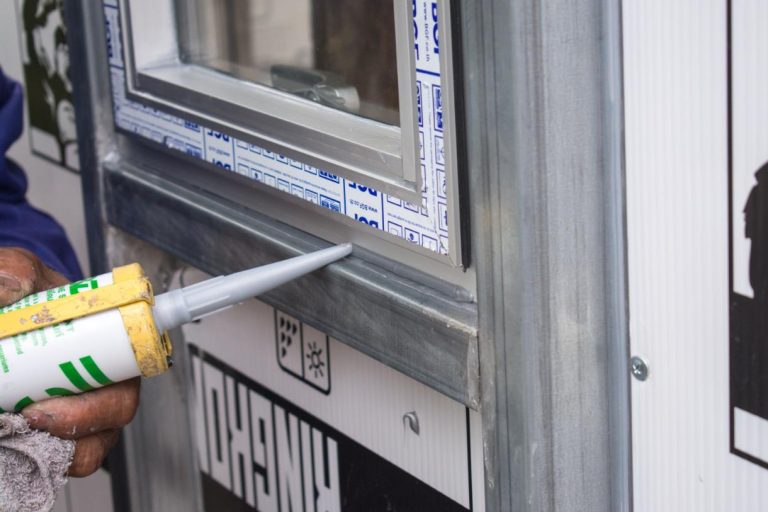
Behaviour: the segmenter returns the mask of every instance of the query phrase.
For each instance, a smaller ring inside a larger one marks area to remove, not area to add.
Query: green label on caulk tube
[[[30,295],[13,304],[0,308],[0,314],[21,309],[30,306],[51,301],[90,290],[113,284],[112,274],[108,273],[95,277],[75,282],[48,290]]]
[[[77,392],[71,389],[76,389],[83,392],[96,389],[90,385],[77,368],[74,362],[68,361],[59,365],[59,367],[71,385],[70,387],[52,387],[45,390],[47,397],[52,397],[71,396]],[[80,366],[84,369],[86,374],[93,380],[104,386],[113,383],[106,375],[94,360],[92,356],[86,356],[79,359]],[[35,402],[30,396],[25,396],[16,402],[12,411],[18,411]],[[6,412],[4,409],[0,408],[0,412]]]

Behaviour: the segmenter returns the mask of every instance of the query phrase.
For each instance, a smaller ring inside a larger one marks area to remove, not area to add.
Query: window
[[[318,103],[390,125],[400,126],[394,12],[392,3],[379,0],[287,0],[269,2],[244,0],[194,1],[177,1],[180,58],[183,63],[207,67],[237,78],[288,92]]]
[[[128,3],[130,42],[127,49],[129,94],[147,104],[212,125],[281,154],[414,202],[420,201],[422,178],[418,163],[418,135],[414,94],[413,35],[407,5],[404,1],[360,0],[325,1],[317,0],[134,0]]]
[[[115,125],[124,133],[163,145],[173,157],[180,152],[259,183],[240,191],[241,177],[223,181],[204,163],[188,174],[198,176],[212,192],[235,197],[246,206],[330,240],[353,227],[355,240],[378,253],[403,249],[461,268],[465,250],[460,221],[449,0],[105,0],[108,54],[112,85]],[[256,188],[269,194],[251,203]]]

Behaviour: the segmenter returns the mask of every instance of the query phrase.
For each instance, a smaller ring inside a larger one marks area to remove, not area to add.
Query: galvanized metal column
[[[488,509],[498,511],[615,511],[628,509],[629,436],[626,349],[623,196],[621,136],[619,13],[617,1],[488,0],[461,3],[464,74],[473,237],[473,260],[477,267],[480,345]]]

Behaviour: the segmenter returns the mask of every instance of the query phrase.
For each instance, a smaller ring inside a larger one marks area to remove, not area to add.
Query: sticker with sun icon
[[[329,346],[328,335],[303,323],[302,328],[303,366],[303,376],[304,380],[319,390],[325,393],[330,393],[330,369]]]
[[[313,373],[315,378],[319,378],[323,377],[326,365],[323,359],[323,355],[324,349],[319,347],[316,342],[312,341],[307,346],[309,352],[304,354],[306,359],[307,359],[308,371]]]
[[[306,324],[302,323],[297,319],[279,311],[275,311],[275,318],[277,353],[277,360],[282,370],[296,377],[325,394],[329,394],[331,385],[330,371],[329,340],[326,334]]]

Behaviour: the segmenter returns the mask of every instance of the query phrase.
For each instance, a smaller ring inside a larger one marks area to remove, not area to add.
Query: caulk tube
[[[353,248],[346,244],[277,263],[210,280],[154,297],[148,280],[138,264],[115,268],[112,273],[33,295],[0,311],[0,364],[0,408],[4,411],[19,410],[36,401],[51,397],[72,395],[138,376],[150,377],[165,372],[170,366],[171,345],[166,330],[239,303],[348,255]]]
[[[72,395],[133,377],[141,374],[120,309],[114,309],[57,323],[39,329],[21,333],[0,340],[0,410],[5,411],[17,411],[38,400],[51,397]],[[19,315],[27,311],[42,309],[28,318],[35,323],[36,319],[47,320],[57,314],[57,304],[68,298],[87,297],[88,293],[97,290],[107,290],[120,278],[130,278],[135,273],[141,273],[139,265],[133,265],[127,274],[124,266],[109,273],[28,296],[16,303],[0,309],[0,321],[8,322],[11,317],[19,317],[19,323],[26,323],[27,318]]]

